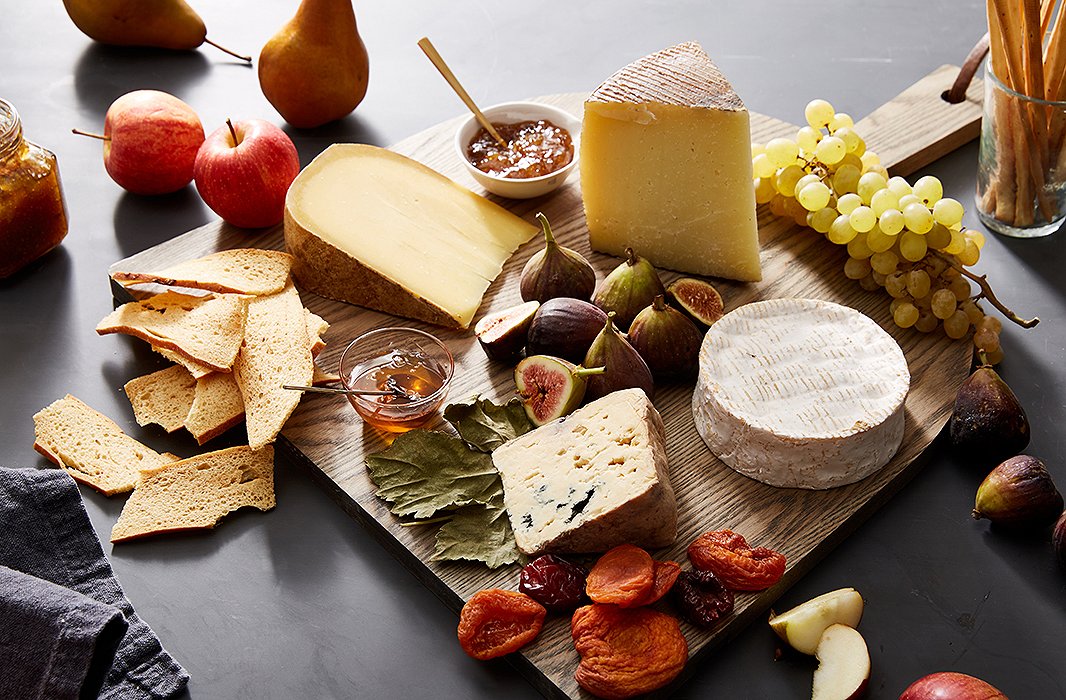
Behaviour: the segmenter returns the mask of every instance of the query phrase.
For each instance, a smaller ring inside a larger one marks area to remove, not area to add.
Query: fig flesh
[[[684,379],[694,375],[698,367],[699,352],[702,342],[702,334],[693,322],[681,312],[666,305],[662,295],[658,295],[650,306],[639,313],[632,322],[628,334],[628,341],[646,362],[655,379]]]
[[[529,302],[484,316],[475,326],[474,332],[481,346],[490,358],[496,360],[508,360],[518,355],[526,343],[528,330],[541,304],[536,301]]]
[[[1028,445],[1030,438],[1030,429],[1026,414],[1017,398],[1010,388],[990,366],[980,366],[961,386],[956,396],[950,423],[950,437],[955,450],[962,456],[983,466],[993,465],[1021,452]]]
[[[636,256],[632,248],[626,248],[627,259],[612,271],[603,281],[596,291],[593,303],[604,311],[616,313],[615,324],[621,329],[626,330],[637,314],[652,303],[656,295],[665,295],[665,289],[654,267],[646,259]]]
[[[724,315],[724,304],[721,296],[714,286],[707,282],[696,278],[681,278],[671,283],[667,288],[667,300],[682,311],[695,322],[705,327],[709,327]]]
[[[1019,528],[1040,528],[1049,526],[1063,510],[1064,504],[1063,498],[1055,486],[1045,464],[1040,459],[1027,455],[1019,455],[1002,462],[986,477],[978,489],[972,514],[975,519],[987,518],[997,525]]]
[[[587,378],[605,372],[603,367],[586,369],[560,358],[544,355],[533,355],[525,358],[517,364],[514,375],[517,390],[527,414],[533,423],[539,426],[567,415],[580,406],[586,393]]]
[[[589,348],[607,320],[607,314],[589,302],[570,298],[556,298],[543,303],[535,315],[529,328],[527,342],[527,354],[542,354],[560,357],[574,363],[582,363]]]
[[[595,288],[596,280],[594,270],[588,261],[578,252],[559,245],[555,240],[548,220],[542,212],[535,216],[541,223],[546,243],[545,248],[532,256],[523,269],[520,280],[520,293],[524,301],[536,300],[542,303],[554,298],[569,297],[589,301]]]
[[[605,371],[601,374],[589,377],[586,396],[592,401],[615,391],[630,388],[641,388],[651,400],[654,395],[654,386],[652,374],[646,362],[613,324],[614,312],[609,312],[606,324],[593,341],[583,362],[585,366],[605,367]]]

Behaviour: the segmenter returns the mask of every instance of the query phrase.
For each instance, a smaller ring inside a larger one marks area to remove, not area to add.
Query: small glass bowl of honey
[[[351,342],[341,356],[339,370],[342,383],[347,390],[383,392],[377,395],[348,394],[347,398],[361,417],[374,427],[389,432],[405,432],[428,422],[442,405],[453,377],[454,359],[448,348],[439,339],[428,333],[411,328],[389,327],[367,332]]]

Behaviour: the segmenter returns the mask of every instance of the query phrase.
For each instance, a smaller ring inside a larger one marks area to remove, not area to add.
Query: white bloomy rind
[[[898,344],[878,324],[855,309],[825,301],[805,299],[776,299],[748,304],[728,313],[711,327],[701,347],[699,377],[693,400],[694,421],[699,434],[718,458],[745,476],[773,486],[824,490],[866,478],[889,462],[902,442],[904,427],[904,402],[911,382],[906,360]]]

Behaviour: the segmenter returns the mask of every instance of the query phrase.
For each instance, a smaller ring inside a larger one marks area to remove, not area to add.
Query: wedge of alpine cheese
[[[485,292],[513,252],[537,232],[534,226],[416,161],[386,149],[360,144],[334,144],[312,161],[293,182],[287,194],[284,225],[286,245],[295,258],[292,273],[301,288],[326,297],[448,327],[468,328]]]
[[[499,447],[491,455],[503,482],[505,505],[519,550],[530,555],[546,552],[602,552],[625,542],[651,548],[669,545],[676,539],[677,511],[675,496],[669,481],[663,422],[642,389],[628,389],[610,394],[581,408],[566,417],[540,427]]]
[[[585,103],[580,152],[581,186],[592,249],[622,257],[628,246],[657,266],[695,274],[750,281],[761,279],[751,156],[749,115],[739,97],[699,44],[690,41],[647,56],[623,68],[595,90]]]
[[[805,299],[776,299],[744,305],[720,318],[708,332],[701,347],[699,376],[693,399],[694,426],[714,454],[738,472],[772,486],[823,489],[852,483],[871,475],[891,460],[901,443],[904,432],[904,401],[909,389],[910,377],[906,358],[894,339],[871,319],[854,309],[825,301]]]

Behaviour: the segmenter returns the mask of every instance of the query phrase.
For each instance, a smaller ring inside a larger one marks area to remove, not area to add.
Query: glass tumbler
[[[985,71],[983,115],[979,149],[976,207],[981,220],[991,231],[1012,237],[1029,238],[1046,236],[1057,230],[1066,216],[1066,102],[1055,102],[1026,96],[1005,85],[992,71],[986,61]]]

